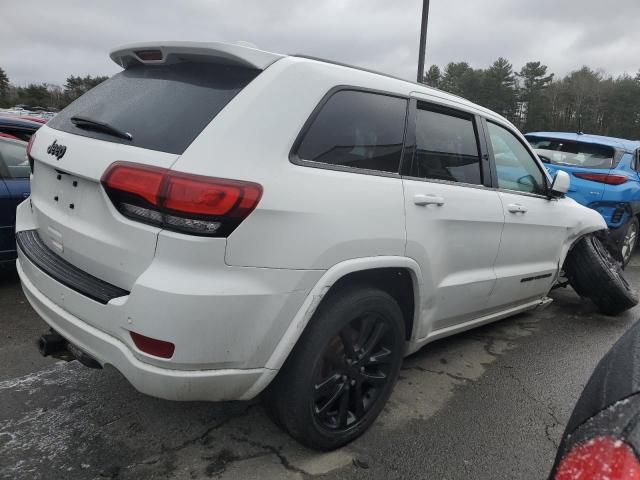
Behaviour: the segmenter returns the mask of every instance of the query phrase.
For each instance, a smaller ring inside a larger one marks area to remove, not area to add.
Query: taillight
[[[106,192],[116,208],[126,217],[170,230],[195,235],[216,236],[220,237],[227,236],[255,209],[262,195],[262,186],[256,183],[201,176],[177,172],[161,168],[123,162],[116,162],[107,169],[101,180]]]
[[[139,350],[151,355],[163,358],[171,358],[175,350],[175,346],[173,343],[148,337],[131,331],[130,334],[134,343]]]
[[[640,480],[640,464],[634,452],[630,446],[621,440],[609,436],[592,439],[573,447],[562,460],[554,476],[554,480],[576,480],[580,479],[599,480]]]
[[[573,172],[574,176],[580,178],[597,182],[602,183],[613,185],[619,185],[625,183],[630,179],[627,176],[619,174],[597,173],[577,173]]]

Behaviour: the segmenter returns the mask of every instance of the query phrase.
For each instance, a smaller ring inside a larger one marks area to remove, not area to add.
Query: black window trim
[[[401,170],[403,179],[471,188],[488,189],[494,189],[486,143],[484,137],[484,132],[481,132],[482,126],[482,117],[475,113],[422,98],[411,97],[409,123],[408,121],[405,137],[406,141],[405,148],[408,154],[406,159],[403,156],[403,162],[404,170]],[[448,115],[471,120],[475,132],[480,164],[480,169],[482,184],[477,184],[447,180],[412,176],[414,158],[416,151],[416,142],[415,135],[417,110],[421,109],[419,104],[428,108],[421,108]]]
[[[407,95],[398,94],[386,91],[350,85],[339,85],[330,89],[319,102],[303,125],[294,142],[289,154],[289,161],[293,164],[300,166],[352,173],[394,178],[400,179],[406,157],[405,153],[406,145],[407,128],[410,114],[410,97]],[[407,101],[404,126],[403,139],[398,172],[394,173],[348,166],[331,164],[304,159],[298,156],[297,152],[303,140],[309,131],[311,126],[327,102],[337,93],[344,91],[353,91],[381,95],[398,98]]]
[[[513,194],[537,198],[542,198],[546,200],[550,199],[548,192],[551,184],[551,180],[546,169],[538,159],[528,142],[523,142],[518,134],[514,132],[514,129],[496,120],[483,117],[483,127],[485,135],[485,141],[491,162],[492,175],[494,178],[494,184],[497,191]],[[514,136],[521,144],[529,154],[538,168],[541,172],[545,183],[544,188],[545,194],[518,191],[499,187],[497,172],[497,168],[494,155],[493,147],[491,143],[488,127],[488,123],[491,123],[506,130]]]

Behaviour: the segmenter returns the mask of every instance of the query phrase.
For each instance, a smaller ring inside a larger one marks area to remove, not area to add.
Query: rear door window
[[[608,146],[584,142],[566,140],[528,135],[527,139],[542,161],[556,165],[578,167],[604,169],[608,169],[612,168],[616,154],[616,150]]]
[[[249,82],[259,74],[258,70],[217,64],[186,62],[169,65],[137,66],[123,71],[97,86],[75,101],[48,123],[48,127],[83,136],[181,155],[205,127]],[[78,128],[70,121],[73,116],[84,117],[107,124],[121,131],[130,133],[133,138],[128,140],[97,131]]]
[[[331,165],[391,173],[398,173],[403,144],[405,120],[408,101],[402,98],[387,95],[351,90],[342,90],[334,94],[322,107],[311,123],[299,144],[295,154],[298,160],[316,162]]]
[[[479,150],[473,116],[451,111],[443,111],[419,104],[416,114],[416,150],[412,167],[412,176],[421,178],[473,184],[482,184]]]

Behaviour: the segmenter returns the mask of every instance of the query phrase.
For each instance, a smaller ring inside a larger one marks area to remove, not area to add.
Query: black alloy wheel
[[[355,439],[368,429],[383,409],[393,389],[404,356],[405,340],[405,320],[397,301],[386,292],[371,286],[362,285],[343,288],[328,294],[316,312],[280,371],[263,395],[265,409],[278,425],[305,446],[322,451],[335,449]]]
[[[394,337],[386,319],[374,313],[367,313],[361,317],[355,319],[330,341],[314,375],[315,381],[313,386],[314,408],[315,419],[322,427],[336,431],[349,429],[362,420],[384,388],[385,384],[391,380],[393,352],[402,346],[394,344]]]

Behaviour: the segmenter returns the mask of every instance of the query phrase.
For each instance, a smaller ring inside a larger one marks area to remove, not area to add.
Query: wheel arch
[[[348,284],[359,283],[378,286],[389,293],[398,301],[403,312],[407,332],[406,339],[410,342],[414,339],[417,332],[420,300],[422,287],[422,277],[419,265],[412,259],[405,257],[395,257],[381,256],[355,259],[342,262],[327,270],[309,293],[266,364],[266,368],[273,370],[279,370],[283,364],[321,303],[330,297],[333,288]],[[401,291],[402,285],[411,286],[412,290],[410,295]],[[392,277],[397,277],[398,282],[389,282]]]
[[[594,210],[575,203],[572,213],[572,221],[568,222],[570,226],[567,230],[567,236],[560,253],[559,264],[559,269],[563,266],[568,254],[579,241],[586,236],[598,232],[603,232],[604,235],[607,235],[608,227],[604,219],[600,213]]]
[[[579,242],[589,235],[593,235],[597,236],[610,253],[619,261],[619,251],[615,248],[615,244],[610,237],[609,229],[601,229],[586,232],[573,239],[564,247],[562,256],[559,265],[562,267],[573,249]]]

